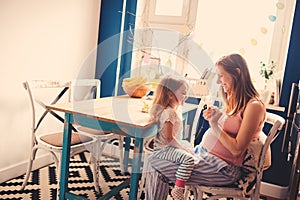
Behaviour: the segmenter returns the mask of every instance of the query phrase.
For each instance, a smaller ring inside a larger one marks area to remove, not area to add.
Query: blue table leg
[[[63,139],[63,145],[61,163],[61,170],[59,188],[59,198],[60,200],[64,200],[66,197],[65,195],[68,191],[68,181],[69,171],[70,153],[70,149],[71,133],[72,129],[71,124],[71,114],[66,113],[65,116],[64,128]]]
[[[125,146],[124,149],[123,164],[123,168],[124,166],[123,170],[125,170],[121,173],[125,173],[128,172],[128,168],[129,156],[130,147],[131,139],[130,137],[124,137]]]
[[[130,191],[129,198],[130,200],[137,199],[138,183],[141,171],[140,166],[141,168],[141,159],[143,151],[143,138],[135,138],[134,151],[132,165],[132,170],[130,184]]]

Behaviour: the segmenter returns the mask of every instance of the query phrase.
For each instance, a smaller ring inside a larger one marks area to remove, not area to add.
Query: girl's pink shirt
[[[240,157],[233,156],[229,150],[219,141],[218,137],[215,133],[214,134],[212,129],[209,129],[204,136],[201,145],[207,149],[211,153],[236,166],[242,166],[242,164],[244,157],[244,153],[239,156]],[[241,125],[242,121],[241,113],[239,113],[233,116],[229,116],[225,114],[222,115],[218,122],[219,126],[227,133],[232,137],[235,138],[237,135]],[[259,137],[260,131],[261,133],[263,126],[263,122],[258,128],[252,138],[253,139],[255,139]]]

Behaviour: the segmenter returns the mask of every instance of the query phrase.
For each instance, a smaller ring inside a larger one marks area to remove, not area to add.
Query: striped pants
[[[231,184],[235,182],[240,178],[241,174],[240,167],[230,165],[221,159],[209,153],[203,148],[199,154],[198,152],[199,159],[199,163],[195,164],[187,183],[187,185],[226,185]],[[181,163],[177,160],[172,161],[170,160],[158,158],[155,153],[149,157],[146,168],[147,170],[145,191],[147,200],[162,200],[166,199],[169,191],[169,183],[172,182],[174,183],[177,177],[176,173]]]
[[[176,148],[172,146],[167,146],[167,147],[159,149],[155,149],[152,156],[156,158],[157,159],[167,160],[173,162],[179,163],[180,164],[175,174],[176,178],[182,181],[186,181],[188,180],[195,165],[194,157],[189,153],[182,149]]]

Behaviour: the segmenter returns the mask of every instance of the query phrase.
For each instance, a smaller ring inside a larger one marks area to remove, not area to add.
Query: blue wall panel
[[[136,12],[137,0],[128,0],[126,4],[126,11],[124,25],[124,29],[122,49],[121,63],[120,72],[120,77],[118,89],[118,94],[124,94],[124,92],[122,88],[122,80],[125,78],[130,76],[131,64],[132,58],[132,54],[133,46],[131,42],[128,42],[128,39],[133,37],[135,26],[135,22],[136,18],[135,16]],[[130,28],[132,32],[129,31]]]
[[[300,79],[300,4],[298,0],[296,3],[295,13],[294,16],[292,29],[289,47],[286,65],[283,83],[281,96],[280,101],[280,105],[286,107],[288,106],[289,99],[292,83],[297,83]]]
[[[108,96],[112,96],[114,93],[116,74],[117,61],[119,45],[119,36],[121,25],[121,21],[122,15],[121,13],[123,5],[123,0],[102,0],[101,3],[98,39],[97,60],[96,67],[96,71],[95,78],[100,79],[101,81],[101,96],[103,97]]]
[[[123,0],[102,0],[101,7],[99,25],[98,41],[97,58],[95,78],[100,79],[101,81],[101,97],[109,96],[113,96],[115,92],[115,86],[116,74],[118,62],[118,58],[120,38],[121,26],[122,18]],[[122,54],[120,62],[120,71],[119,78],[129,77],[128,76],[131,66],[132,45],[126,41],[128,36],[126,31],[129,30],[129,25],[134,30],[136,8],[137,0],[131,0],[126,2],[126,8],[124,26],[123,28],[124,32],[122,44]],[[119,90],[118,94],[122,93],[121,84],[122,80],[120,80]]]

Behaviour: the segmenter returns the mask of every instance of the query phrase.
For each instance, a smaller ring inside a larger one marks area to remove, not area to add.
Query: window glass
[[[210,56],[214,62],[222,56],[231,53],[239,53],[245,57],[249,66],[254,83],[259,87],[264,80],[259,74],[260,66],[260,62],[269,63],[269,57],[271,53],[273,34],[277,19],[277,12],[281,12],[284,8],[284,4],[277,4],[277,0],[260,1],[260,0],[243,1],[231,0],[222,1],[216,0],[199,0],[196,25],[194,35],[194,39]]]
[[[182,15],[183,1],[184,0],[156,0],[155,14],[158,15],[175,16],[180,16]],[[173,6],[170,6],[171,5]]]

